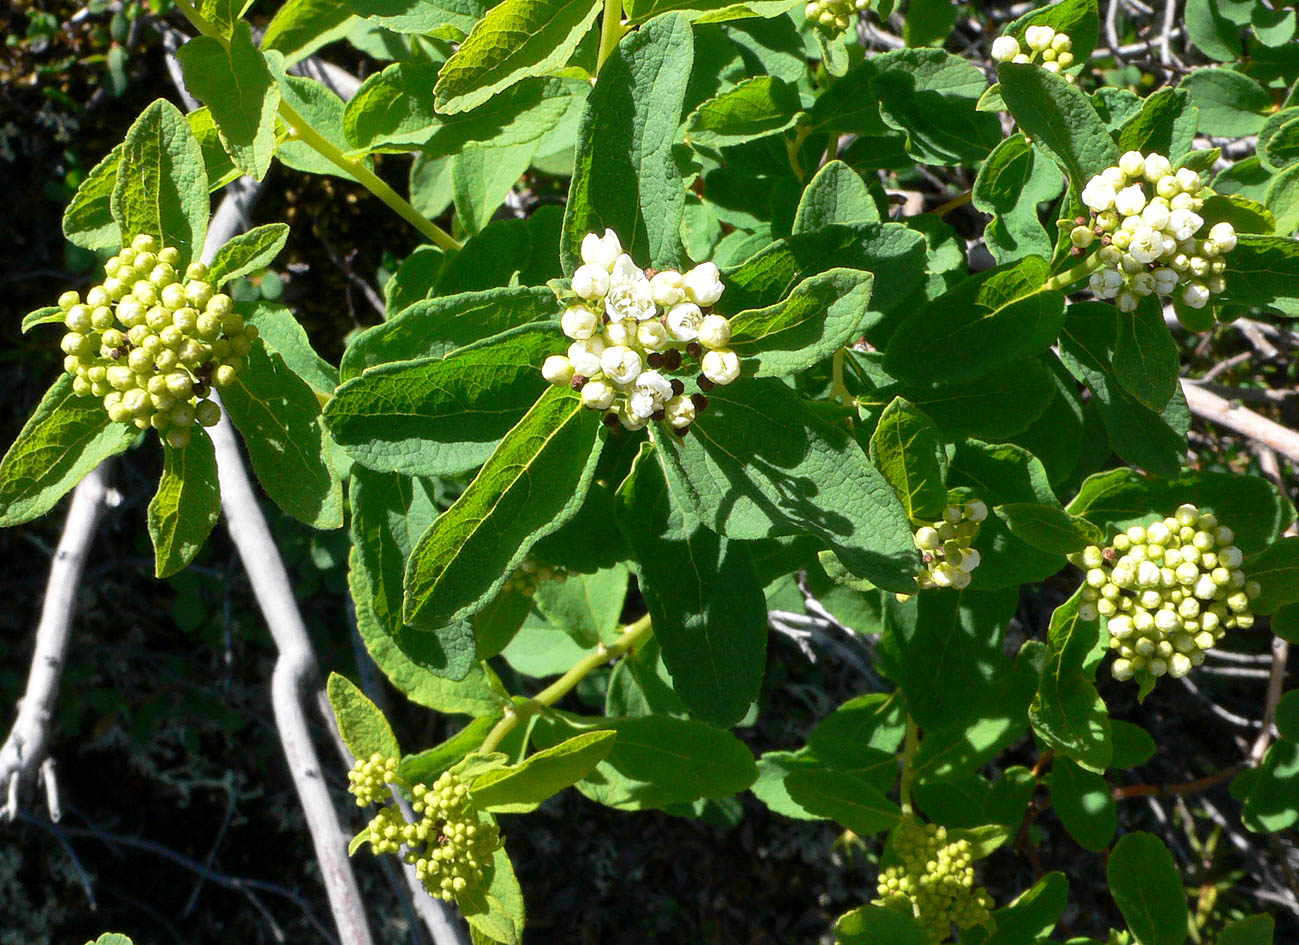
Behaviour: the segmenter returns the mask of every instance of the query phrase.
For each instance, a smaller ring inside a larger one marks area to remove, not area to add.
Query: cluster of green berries
[[[1232,544],[1235,535],[1214,516],[1188,504],[1180,506],[1173,515],[1145,526],[1136,525],[1116,535],[1108,547],[1090,546],[1070,559],[1086,571],[1079,616],[1086,621],[1105,616],[1112,649],[1117,653],[1110,670],[1117,680],[1131,679],[1134,675],[1182,677],[1205,660],[1205,655],[1229,629],[1252,628],[1251,600],[1261,592],[1256,582],[1248,580],[1240,568],[1244,554]]]
[[[541,562],[529,555],[520,565],[506,582],[505,590],[517,592],[529,597],[533,596],[541,583],[553,580],[561,582],[567,580],[568,572],[561,568],[555,568]]]
[[[870,0],[811,0],[806,5],[804,10],[807,20],[824,33],[831,37],[835,37],[849,29],[858,13],[868,12],[870,8]]]
[[[1091,178],[1080,197],[1091,212],[1090,218],[1079,217],[1071,221],[1070,239],[1078,256],[1100,242],[1097,258],[1101,267],[1090,276],[1089,286],[1098,298],[1113,299],[1120,311],[1134,312],[1141,298],[1149,295],[1170,296],[1181,286],[1180,299],[1193,310],[1207,306],[1211,296],[1225,290],[1226,255],[1238,244],[1233,225],[1224,221],[1209,225],[1199,213],[1204,203],[1204,185],[1198,173],[1186,167],[1174,171],[1167,156],[1130,151],[1122,155],[1118,164]]]
[[[215,292],[204,265],[194,262],[182,273],[178,273],[179,253],[174,247],[160,247],[154,236],[140,235],[104,264],[105,281],[87,291],[84,299],[75,291],[65,292],[59,299],[67,331],[61,344],[66,372],[73,376],[73,389],[78,395],[99,397],[113,422],[131,422],[141,429],[157,429],[175,449],[187,446],[194,423],[212,427],[221,419],[220,407],[209,399],[212,389],[232,384],[259,334],[255,326],[245,325],[228,295]]]
[[[1074,75],[1062,71],[1074,64],[1071,38],[1065,33],[1055,31],[1051,26],[1030,26],[1024,31],[1024,46],[1022,50],[1019,41],[1010,35],[1001,36],[994,40],[991,51],[992,58],[998,62],[1039,63],[1044,70],[1061,75],[1069,84],[1075,82]]]
[[[879,876],[877,905],[913,915],[935,944],[949,938],[953,924],[961,929],[990,924],[993,902],[986,890],[974,886],[973,849],[969,841],[948,839],[947,828],[906,819],[892,833],[891,842],[901,862],[885,868]]]
[[[919,589],[942,588],[964,589],[971,583],[971,574],[981,562],[981,554],[972,546],[988,513],[987,505],[982,500],[972,499],[961,505],[949,505],[944,509],[940,520],[922,526],[914,532],[914,543],[921,553],[925,567],[916,578]],[[897,594],[899,600],[907,600],[911,595]]]
[[[349,790],[355,795],[358,805],[383,804],[368,826],[372,853],[400,855],[416,868],[418,878],[432,897],[450,901],[485,886],[484,870],[501,844],[497,826],[474,808],[466,785],[450,771],[442,773],[431,787],[419,783],[410,788],[398,777],[396,760],[376,753],[367,760],[358,762],[349,773]],[[394,785],[410,796],[412,809],[419,819],[409,823],[396,803],[382,804],[389,796],[389,785]]]
[[[643,270],[632,261],[611,229],[603,235],[586,234],[581,247],[583,263],[574,274],[571,288],[576,298],[562,314],[561,329],[572,342],[566,353],[548,356],[541,369],[547,382],[579,391],[585,407],[604,412],[605,426],[641,430],[653,420],[663,421],[681,436],[708,405],[706,394],[716,385],[730,384],[741,374],[739,357],[729,346],[731,331],[730,320],[710,310],[725,290],[716,265],[706,262],[686,272]],[[683,379],[667,375],[681,370],[687,359],[699,360],[698,392],[687,395]]]

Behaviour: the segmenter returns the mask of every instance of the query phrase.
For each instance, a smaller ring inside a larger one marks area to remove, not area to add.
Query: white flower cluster
[[[686,272],[641,270],[623,250],[616,234],[607,229],[603,236],[588,233],[581,246],[583,263],[573,275],[572,289],[577,298],[562,314],[562,330],[572,341],[566,354],[549,356],[541,369],[546,381],[579,390],[585,407],[606,412],[605,424],[639,431],[652,420],[663,420],[682,436],[709,402],[704,394],[716,385],[731,384],[740,374],[739,356],[728,347],[732,332],[728,319],[709,310],[724,292],[716,265],[706,262]],[[686,395],[684,381],[664,373],[678,371],[686,358],[698,359],[701,372],[696,382],[702,393]]]
[[[926,567],[917,577],[917,584],[921,590],[932,588],[948,588],[962,589],[970,585],[972,572],[981,562],[980,553],[971,546],[980,532],[980,524],[988,516],[988,507],[981,500],[971,499],[962,506],[947,505],[940,520],[916,529],[913,542],[920,551]],[[906,600],[910,595],[898,594],[900,600]]]
[[[1201,175],[1187,167],[1174,171],[1167,156],[1130,151],[1122,155],[1118,164],[1093,177],[1083,189],[1081,199],[1091,212],[1090,221],[1079,216],[1071,233],[1071,242],[1081,253],[1100,240],[1098,255],[1102,267],[1091,275],[1089,285],[1098,298],[1114,299],[1120,311],[1132,312],[1141,298],[1151,294],[1170,296],[1183,283],[1181,298],[1189,306],[1198,310],[1224,289],[1225,254],[1235,248],[1238,239],[1230,222],[1213,223],[1203,239],[1196,236],[1206,225],[1199,213],[1204,203]]]
[[[1204,661],[1205,655],[1229,629],[1247,629],[1254,624],[1249,602],[1261,591],[1240,569],[1244,554],[1232,544],[1235,535],[1212,515],[1186,503],[1171,516],[1144,526],[1134,526],[1116,535],[1108,547],[1090,546],[1070,559],[1086,571],[1079,616],[1088,621],[1104,615],[1116,655],[1110,671],[1117,680],[1128,680],[1138,673],[1179,678]]]
[[[553,580],[560,582],[567,581],[568,572],[539,562],[536,558],[529,556],[519,566],[507,581],[504,589],[532,597],[541,583]]]
[[[1008,35],[997,37],[993,43],[991,53],[993,59],[999,62],[1027,63],[1040,61],[1041,67],[1047,71],[1059,74],[1071,84],[1075,81],[1074,76],[1062,71],[1075,63],[1071,38],[1063,32],[1056,32],[1051,26],[1029,26],[1024,34],[1026,52],[1022,50],[1019,41]]]
[[[870,8],[870,0],[810,0],[804,10],[807,20],[823,32],[832,37],[839,35],[850,27],[856,14],[868,12]]]

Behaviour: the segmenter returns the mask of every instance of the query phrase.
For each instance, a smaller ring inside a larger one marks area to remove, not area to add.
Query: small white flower
[[[735,352],[729,349],[709,350],[701,358],[701,370],[706,378],[718,385],[726,385],[731,383],[740,375],[740,361]]]
[[[581,394],[582,402],[585,407],[598,410],[608,409],[614,402],[617,392],[613,386],[601,380],[590,380],[582,387]]]
[[[568,348],[568,357],[576,373],[588,378],[600,372],[601,368],[600,358],[605,346],[603,340],[597,336],[584,340],[576,341]]]
[[[1112,270],[1103,270],[1092,273],[1089,279],[1089,287],[1096,296],[1103,299],[1111,297],[1113,293],[1109,288],[1106,277],[1106,273]]]
[[[602,336],[607,346],[612,345],[632,346],[637,338],[636,323],[627,321],[622,322],[612,322],[606,326]]]
[[[1039,52],[1051,46],[1055,36],[1055,30],[1049,26],[1030,26],[1025,31],[1024,36],[1027,46],[1034,51]]]
[[[1075,58],[1073,53],[1067,50],[1057,52],[1056,61],[1063,70],[1074,64]],[[1071,83],[1075,81],[1073,75],[1066,75],[1066,79]],[[1057,39],[1060,39],[1058,34]]]
[[[1105,169],[1099,176],[1111,185],[1116,192],[1124,187],[1128,184],[1127,176],[1121,169],[1116,166],[1112,166]]]
[[[601,372],[616,385],[624,385],[632,383],[641,373],[643,365],[640,355],[633,349],[620,345],[605,347],[600,358]]]
[[[1144,223],[1156,231],[1163,230],[1167,225],[1170,213],[1167,203],[1157,197],[1143,209],[1141,217]]]
[[[1226,286],[1225,279],[1222,275],[1213,275],[1207,281],[1207,287],[1212,294],[1219,294],[1225,291]]]
[[[572,362],[564,355],[551,355],[544,361],[542,368],[542,373],[545,380],[550,383],[559,386],[567,385],[571,380],[575,372]]]
[[[646,391],[637,391],[628,398],[625,410],[629,418],[636,422],[643,423],[648,422],[656,411],[660,409],[654,398]]]
[[[622,248],[619,239],[612,229],[606,229],[603,238],[594,233],[587,234],[583,239],[581,247],[581,255],[584,263],[601,267],[607,272],[611,269],[614,263],[622,252]]]
[[[1208,287],[1202,283],[1198,282],[1191,282],[1185,288],[1183,292],[1183,299],[1186,304],[1192,308],[1197,309],[1203,308],[1209,302],[1210,294]]]
[[[699,306],[692,302],[683,302],[672,307],[667,313],[666,326],[669,332],[674,339],[687,342],[695,340],[698,336],[700,325],[704,319]]]
[[[1191,274],[1196,277],[1204,277],[1208,275],[1211,270],[1211,265],[1209,261],[1199,256],[1194,256],[1189,261],[1188,269]]]
[[[731,339],[732,333],[729,320],[720,315],[710,314],[704,318],[699,327],[698,334],[698,341],[707,348],[714,349],[725,348]]]
[[[642,393],[648,395],[655,404],[655,409],[661,408],[673,394],[671,382],[656,370],[649,370],[641,373],[634,381],[633,388],[636,393]]]
[[[1231,223],[1224,221],[1213,225],[1209,232],[1209,238],[1215,242],[1222,253],[1231,252],[1237,245],[1237,235]]]
[[[1169,268],[1161,268],[1154,270],[1152,274],[1155,280],[1155,289],[1156,293],[1162,296],[1170,295],[1176,287],[1179,281],[1179,276],[1175,271]]]
[[[1202,182],[1199,174],[1189,168],[1180,168],[1175,172],[1175,177],[1183,192],[1190,194],[1197,194],[1202,187]]]
[[[1139,297],[1134,293],[1126,289],[1119,291],[1115,298],[1117,308],[1120,312],[1129,313],[1135,311],[1139,303]]]
[[[984,501],[976,498],[968,501],[964,507],[964,514],[965,518],[974,523],[980,523],[987,519],[989,511],[988,507]]]
[[[1084,225],[1074,226],[1070,233],[1071,244],[1084,249],[1090,247],[1096,238],[1095,232],[1089,227]]]
[[[657,273],[650,279],[651,291],[654,302],[665,309],[684,301],[685,297],[684,278],[681,273],[675,270],[665,270]]]
[[[608,270],[597,265],[585,264],[577,269],[573,276],[572,285],[573,291],[581,298],[592,301],[602,298],[609,291],[610,277]]]
[[[1123,217],[1141,214],[1147,202],[1144,193],[1139,185],[1134,184],[1120,190],[1116,195],[1114,203],[1115,209]]]
[[[677,429],[682,429],[689,426],[696,418],[696,408],[691,398],[684,395],[678,395],[669,400],[665,406],[666,421],[673,427]]]
[[[599,326],[599,318],[595,312],[585,306],[575,305],[566,309],[561,318],[561,326],[564,334],[575,340],[584,340],[594,336]]]
[[[1051,48],[1057,52],[1068,51],[1072,49],[1072,42],[1068,34],[1061,32],[1057,32],[1052,41]]]
[[[1132,235],[1126,251],[1136,260],[1143,265],[1153,262],[1162,254],[1163,246],[1159,235],[1153,230],[1147,227],[1143,227]]]
[[[1042,68],[1046,71],[1057,74],[1060,72],[1061,66],[1057,61],[1047,61],[1042,63]]]
[[[1141,272],[1134,274],[1129,283],[1129,286],[1133,292],[1142,297],[1152,294],[1156,288],[1156,281],[1153,275],[1149,272]]]
[[[966,548],[961,553],[961,558],[957,568],[968,573],[976,569],[981,562],[981,554],[977,549],[971,548]]]
[[[1119,159],[1118,166],[1129,178],[1136,178],[1143,175],[1146,161],[1145,157],[1138,151],[1125,152]]]
[[[1180,192],[1168,201],[1171,209],[1176,210],[1189,210],[1194,211],[1203,203],[1193,195],[1185,192]]]
[[[1011,60],[1020,53],[1020,48],[1017,40],[1012,36],[1000,36],[995,39],[992,45],[991,54],[993,59],[999,62],[1006,62]]]
[[[1157,180],[1155,184],[1155,191],[1161,197],[1170,200],[1182,191],[1174,175],[1167,174]]]
[[[610,274],[608,291],[605,300],[606,313],[613,323],[627,319],[642,321],[652,317],[657,313],[650,285],[650,281],[628,255],[622,254],[616,261]]]
[[[1082,193],[1081,198],[1085,205],[1098,214],[1111,209],[1114,204],[1116,193],[1115,189],[1110,182],[1099,176],[1091,178]]]
[[[1022,64],[1031,62],[1030,56],[1020,53],[1015,55],[1011,61],[1017,64]]]
[[[698,305],[705,307],[713,305],[723,293],[724,289],[717,266],[709,261],[689,270],[684,276],[684,286],[687,297]]]
[[[637,340],[641,346],[650,351],[658,351],[665,347],[669,339],[667,328],[663,323],[657,320],[650,320],[640,323],[637,329]]]
[[[1188,209],[1175,209],[1170,212],[1168,226],[1168,232],[1179,241],[1191,238],[1200,228],[1203,224],[1203,220],[1199,215]]]
[[[1157,183],[1172,172],[1172,166],[1168,158],[1157,153],[1153,153],[1145,157],[1142,173],[1146,180],[1152,183]]]

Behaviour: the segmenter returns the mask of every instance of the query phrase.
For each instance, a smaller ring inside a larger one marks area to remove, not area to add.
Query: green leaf
[[[1097,852],[1104,850],[1113,838],[1117,827],[1117,811],[1108,783],[1099,775],[1082,768],[1063,756],[1055,761],[1050,776],[1052,805],[1068,833],[1085,849]]]
[[[714,148],[734,145],[781,133],[792,128],[801,115],[801,104],[797,89],[778,78],[764,75],[746,79],[700,105],[686,120],[687,139],[694,144]]]
[[[33,311],[24,316],[19,330],[24,334],[34,327],[47,324],[61,324],[65,321],[66,313],[57,306],[46,306]]]
[[[1292,233],[1299,228],[1299,163],[1282,170],[1269,186],[1265,199],[1267,207],[1276,220],[1275,231],[1281,233]],[[1299,141],[1299,121],[1295,121],[1296,137]]]
[[[1108,766],[1113,755],[1110,722],[1106,707],[1084,669],[1084,663],[1096,644],[1099,631],[1096,621],[1083,621],[1079,615],[1080,591],[1053,612],[1048,631],[1048,657],[1042,673],[1037,693],[1029,710],[1030,723],[1044,743],[1088,769],[1102,773]]]
[[[911,915],[881,906],[865,905],[840,917],[835,924],[835,945],[929,945],[932,940],[928,934]]]
[[[121,246],[122,240],[119,227],[111,212],[111,202],[121,158],[126,144],[119,144],[100,160],[90,171],[78,187],[62,218],[62,230],[66,238],[76,245],[89,250],[112,250]]]
[[[1143,302],[1133,313],[1118,313],[1117,332],[1111,365],[1117,378],[1124,388],[1144,406],[1155,412],[1163,410],[1177,391],[1180,366],[1180,354],[1163,319],[1161,306],[1152,299],[1149,303]]]
[[[1102,531],[1086,519],[1078,517],[1056,507],[1031,503],[1009,503],[998,506],[994,511],[1005,520],[1012,533],[1033,546],[1049,553],[1064,555],[1081,550],[1088,545],[1105,543],[1105,536]]]
[[[1299,643],[1299,605],[1292,604],[1281,607],[1272,615],[1271,622],[1272,631],[1277,636],[1292,643]]]
[[[1060,356],[1066,367],[1092,391],[1114,451],[1127,461],[1164,476],[1176,476],[1184,462],[1190,417],[1183,395],[1178,389],[1162,413],[1156,413],[1143,406],[1120,385],[1111,366],[1116,343],[1117,310],[1105,303],[1087,302],[1070,305],[1060,339]]]
[[[209,211],[208,183],[198,142],[184,116],[173,104],[160,99],[148,106],[131,127],[124,142],[111,198],[111,213],[125,239],[141,234],[154,235],[163,245],[177,247],[181,256],[178,268],[182,270],[201,250],[206,235]]]
[[[400,759],[402,752],[387,720],[375,704],[358,688],[346,678],[336,673],[330,673],[327,685],[327,694],[337,722],[340,735],[353,757],[366,762],[376,753],[385,758]]]
[[[1291,318],[1299,317],[1299,241],[1285,237],[1241,235],[1234,250],[1227,255],[1226,289],[1221,298],[1222,302],[1267,308]]]
[[[796,234],[811,232],[833,224],[850,225],[881,222],[880,211],[867,184],[859,174],[842,161],[832,160],[820,168],[805,189],[797,207],[792,232]]]
[[[995,268],[961,281],[952,289],[913,311],[901,322],[886,347],[884,365],[889,373],[911,383],[949,382],[975,378],[1042,351],[1054,341],[1064,321],[1064,295],[1043,287],[1050,270],[1047,262],[1033,255],[1017,262]]]
[[[176,54],[183,67],[187,89],[209,107],[226,151],[240,171],[259,180],[265,176],[275,152],[275,122],[281,94],[263,55],[254,45],[249,24],[240,21],[236,26],[228,44],[211,37],[201,36],[190,41]]]
[[[405,577],[404,619],[412,626],[440,626],[472,614],[490,600],[539,539],[557,530],[578,510],[592,478],[603,441],[598,432],[599,422],[594,412],[585,410],[573,392],[551,387],[504,438],[461,497],[423,534],[410,556]]]
[[[913,0],[908,4],[903,33],[904,40],[908,46],[941,46],[950,34],[955,24],[957,16],[957,8],[946,0]]]
[[[217,288],[230,280],[267,267],[282,250],[289,236],[289,227],[282,223],[273,223],[256,227],[237,236],[219,249],[208,268],[207,281]]]
[[[1036,884],[1009,904],[994,911],[992,916],[996,931],[981,945],[1028,945],[1045,941],[1058,922],[1068,902],[1068,881],[1062,872],[1051,872],[1042,877]],[[974,928],[970,934],[977,934],[979,930]]]
[[[876,72],[869,80],[870,93],[878,102],[880,115],[885,125],[905,135],[906,153],[920,162],[943,165],[971,163],[981,160],[1000,142],[1002,136],[997,116],[977,110],[977,101],[986,89],[986,80],[981,70],[966,60],[940,49],[901,49],[873,58]]]
[[[485,462],[501,440],[548,387],[540,373],[540,363],[564,341],[549,324],[523,326],[457,350],[443,358],[427,358],[380,365],[341,385],[323,413],[332,436],[357,461],[374,469],[420,476],[457,475]]]
[[[343,127],[345,103],[334,91],[316,80],[285,73],[279,55],[268,56],[267,63],[278,83],[283,104],[291,107],[324,139],[345,153],[349,148]],[[287,138],[287,126],[280,122],[281,131],[275,155],[284,166],[306,173],[333,176],[352,181],[357,179],[299,138]],[[362,163],[368,166],[371,162],[365,158]]]
[[[578,129],[576,154],[561,243],[564,272],[571,275],[580,263],[580,243],[586,234],[612,228],[633,260],[659,268],[678,267],[684,256],[680,233],[685,204],[684,183],[672,153],[694,56],[692,31],[684,15],[667,15],[624,38],[600,71],[600,78],[589,97]]]
[[[748,788],[758,773],[751,751],[732,734],[692,720],[655,715],[599,721],[599,727],[613,730],[618,735],[610,754],[577,787],[584,795],[607,806],[624,810],[662,809],[671,805],[730,796]],[[556,735],[538,726],[536,737],[558,742]]]
[[[87,474],[107,458],[122,452],[134,441],[138,432],[131,424],[110,422],[100,400],[91,396],[79,397],[72,393],[72,376],[62,373],[43,397],[0,463],[0,528],[28,522],[46,513]]]
[[[777,380],[745,378],[711,392],[709,409],[692,425],[689,437],[657,436],[657,440],[674,478],[683,483],[683,495],[708,527],[731,538],[749,539],[808,533],[825,543],[851,572],[889,590],[911,591],[918,560],[906,515],[891,488],[848,433],[823,421],[790,389]]]
[[[1020,135],[1011,135],[996,147],[980,169],[972,189],[972,202],[977,209],[996,216],[985,232],[985,238],[991,251],[1000,263],[1012,262],[1032,254],[1048,258],[1055,248],[1053,239],[1039,220],[1038,204],[1059,196],[1062,180],[1059,170],[1040,148],[1034,147]]]
[[[1260,584],[1261,594],[1251,603],[1251,609],[1257,613],[1268,614],[1287,604],[1299,602],[1299,537],[1290,536],[1282,539],[1247,559],[1242,566],[1248,577]]]
[[[661,14],[679,12],[692,21],[706,23],[731,21],[748,26],[756,22],[755,17],[777,17],[795,5],[789,0],[629,0],[624,6],[629,25],[642,24]]]
[[[1118,135],[1118,147],[1121,152],[1136,150],[1142,153],[1157,152],[1175,161],[1189,151],[1198,126],[1198,111],[1191,101],[1189,93],[1181,89],[1163,88],[1145,97],[1140,111],[1124,123]]]
[[[494,4],[489,0],[343,0],[352,12],[386,29],[399,33],[424,34],[439,34],[449,38],[458,39],[471,31],[475,25]]]
[[[730,347],[746,361],[744,373],[759,377],[777,377],[798,373],[829,357],[860,334],[864,314],[869,304],[874,277],[871,273],[853,269],[836,268],[808,277],[794,287],[787,298],[764,308],[742,311],[731,318],[733,336]]]
[[[286,68],[310,55],[318,49],[346,35],[355,19],[347,4],[338,0],[287,0],[276,12],[268,24],[262,37],[261,48],[267,51],[274,50],[282,53]]]
[[[1003,35],[1012,35],[1024,45],[1024,35],[1029,26],[1042,25],[1052,27],[1057,33],[1062,32],[1068,34],[1072,41],[1072,51],[1077,62],[1085,62],[1095,48],[1099,31],[1098,0],[1063,0],[1032,10],[1016,19],[1003,29]]]
[[[1276,117],[1289,116],[1286,121],[1269,121],[1267,128],[1271,133],[1266,135],[1260,133],[1260,157],[1265,166],[1277,169],[1285,168],[1299,159],[1299,110],[1290,108],[1285,110]]]
[[[466,148],[451,159],[454,200],[458,219],[468,233],[476,234],[486,226],[525,171],[530,167],[537,148],[536,141],[505,147],[478,145]]]
[[[366,369],[382,363],[444,357],[456,350],[532,322],[554,319],[559,312],[555,296],[547,287],[491,289],[430,298],[417,302],[386,321],[356,335],[342,356],[341,373],[343,380],[354,378]],[[561,337],[555,324],[557,344]]]
[[[587,776],[612,750],[617,736],[615,731],[602,730],[580,734],[555,746],[535,753],[516,766],[491,770],[475,778],[470,788],[477,809],[503,813],[524,813],[535,809],[543,801]]]
[[[398,769],[399,775],[408,782],[431,785],[441,773],[449,769],[480,748],[482,743],[500,717],[488,715],[473,719],[458,732],[435,747],[401,758]]]
[[[1069,176],[1073,189],[1081,189],[1092,176],[1117,163],[1119,150],[1085,93],[1061,77],[1030,63],[1002,63],[998,69],[1001,92],[1014,117],[1024,131],[1048,149]]]
[[[880,643],[886,671],[895,680],[907,698],[908,711],[923,728],[930,729],[955,724],[968,719],[1003,667],[1002,640],[1004,627],[1016,610],[1017,590],[975,591],[967,589],[924,592],[903,603],[885,598],[885,629]]]
[[[390,473],[374,472],[356,465],[350,476],[351,534],[353,545],[349,578],[361,634],[372,651],[380,651],[375,660],[412,699],[423,704],[448,696],[439,679],[464,680],[472,671],[477,657],[473,629],[462,620],[431,630],[415,630],[406,626],[401,617],[405,563],[419,537],[440,513],[430,483]],[[488,698],[487,703],[493,708],[497,700]]]
[[[440,112],[451,114],[475,108],[524,77],[550,74],[567,62],[602,7],[593,0],[506,0],[493,8],[478,22],[453,56],[443,65],[434,89],[436,106]]]
[[[1113,754],[1110,767],[1117,770],[1128,770],[1146,763],[1156,754],[1157,747],[1153,737],[1141,726],[1113,718],[1111,722],[1112,732]]]
[[[1242,813],[1242,823],[1249,829],[1256,832],[1273,832],[1292,829],[1299,821],[1299,813],[1293,800],[1299,790],[1299,741],[1283,736],[1269,747],[1245,798]],[[1285,698],[1293,700],[1293,692]]]
[[[226,151],[209,108],[203,106],[187,115],[189,125],[199,145],[207,178],[208,192],[215,192],[239,177],[241,172],[235,166]],[[281,135],[277,129],[277,138]]]
[[[1272,915],[1262,913],[1235,920],[1224,927],[1217,938],[1218,945],[1272,945],[1275,922]]]
[[[1264,125],[1265,115],[1272,107],[1271,96],[1258,82],[1243,73],[1228,68],[1206,68],[1193,71],[1180,80],[1179,87],[1187,91],[1199,112],[1199,130],[1203,133],[1226,137],[1241,137],[1258,133]]]
[[[618,490],[618,522],[637,558],[638,587],[644,597],[673,687],[694,716],[717,726],[731,726],[743,719],[759,695],[766,667],[767,610],[752,561],[744,543],[730,541],[706,529],[675,493],[647,444],[638,456],[632,472]]]
[[[221,400],[244,440],[256,475],[269,496],[287,513],[314,528],[327,529],[340,527],[343,519],[341,482],[329,459],[318,399],[307,383],[290,370],[282,356],[268,350],[264,344],[255,344],[236,380],[221,392]]]
[[[1184,15],[1188,35],[1192,43],[1208,57],[1224,62],[1231,62],[1241,57],[1243,53],[1238,26],[1222,14],[1220,7],[1224,5],[1223,0],[1187,0]]]
[[[188,566],[201,549],[220,515],[221,505],[213,444],[204,430],[197,426],[192,429],[190,443],[181,450],[164,444],[164,466],[157,492],[148,506],[148,528],[156,553],[156,578],[168,577]]]
[[[882,413],[870,441],[869,454],[871,461],[883,474],[901,501],[910,520],[917,521],[938,519],[947,503],[947,490],[943,480],[946,457],[940,434],[932,421],[912,404],[900,397],[894,399]]]
[[[793,800],[812,813],[832,819],[863,838],[892,828],[899,821],[900,811],[894,803],[861,779],[841,772],[795,770],[786,777],[785,786]]]
[[[319,395],[331,398],[339,382],[338,371],[315,352],[303,327],[286,305],[264,301],[235,302],[235,310],[245,319],[245,323],[257,326],[260,337],[269,350],[281,356],[290,370],[309,385]]]
[[[1172,856],[1159,838],[1149,833],[1135,832],[1120,839],[1111,852],[1107,862],[1107,879],[1112,896],[1140,945],[1183,945],[1188,933],[1188,911],[1181,878]]]

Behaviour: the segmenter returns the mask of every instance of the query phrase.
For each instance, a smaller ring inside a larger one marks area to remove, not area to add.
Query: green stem
[[[929,212],[937,216],[943,216],[952,211],[969,203],[972,199],[972,191],[968,190],[942,203]]]
[[[900,804],[903,816],[910,816],[913,811],[911,795],[911,790],[914,773],[913,763],[915,755],[919,745],[919,730],[912,717],[908,713],[906,723],[904,747],[900,760],[901,772],[900,789]]]
[[[600,43],[598,52],[596,73],[597,75],[622,38],[630,30],[622,22],[622,0],[605,0],[601,24]]]
[[[530,699],[520,704],[507,707],[504,716],[489,733],[479,750],[485,755],[496,749],[506,736],[524,720],[550,706],[566,695],[586,676],[595,669],[622,656],[634,647],[652,631],[652,624],[648,614],[625,627],[617,641],[610,645],[601,644],[595,652],[581,659],[557,680]]]
[[[400,216],[444,250],[455,251],[461,248],[461,243],[425,217],[361,162],[349,158],[335,145],[319,133],[288,103],[281,100],[278,107],[279,116],[292,131],[295,137],[316,151],[323,157],[353,177]],[[201,35],[218,41],[228,49],[228,41],[212,23],[188,0],[175,0],[177,6]]]
[[[801,164],[799,152],[806,139],[811,133],[810,127],[803,125],[798,125],[795,129],[794,137],[785,139],[788,157],[792,169],[800,182],[805,182],[807,175]]]
[[[1102,264],[1098,254],[1094,254],[1076,266],[1066,270],[1049,279],[1044,285],[1043,290],[1061,290],[1085,279],[1100,268]]]
[[[854,400],[844,384],[844,362],[846,349],[841,347],[834,354],[832,364],[832,385],[833,395],[844,405],[850,407],[854,406]]]

